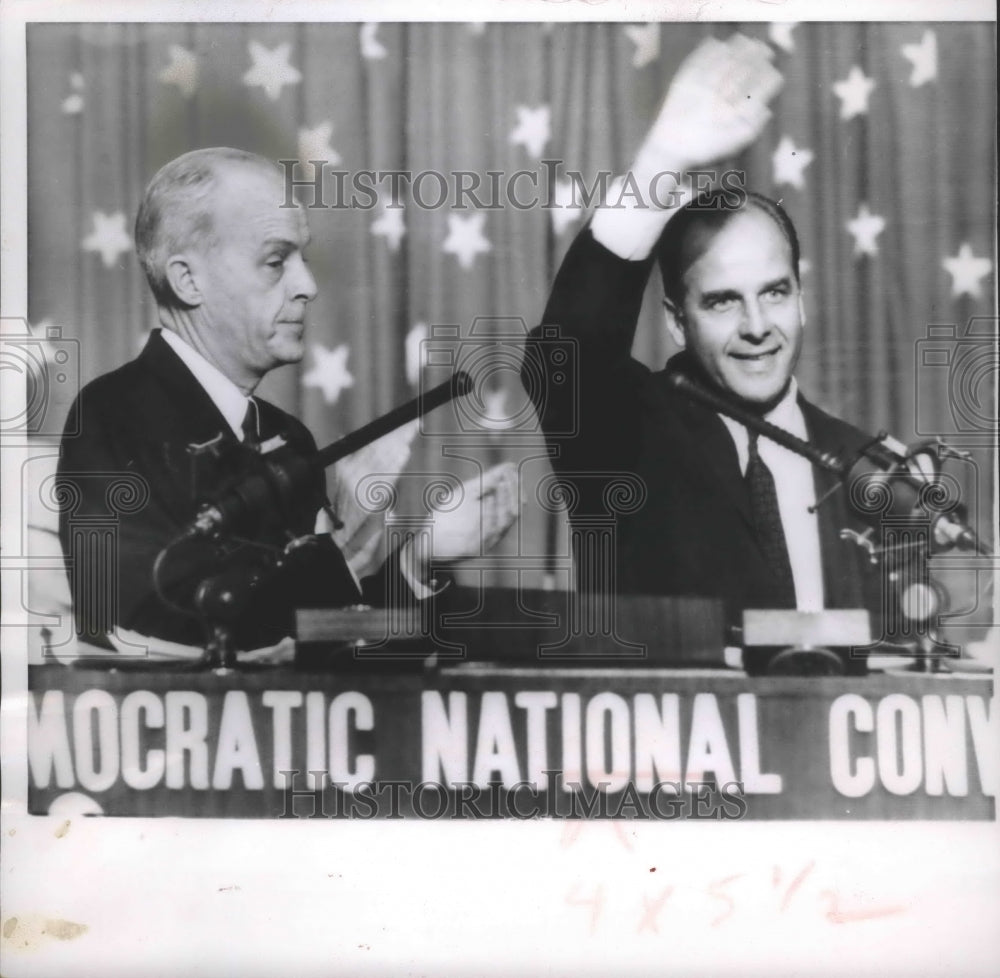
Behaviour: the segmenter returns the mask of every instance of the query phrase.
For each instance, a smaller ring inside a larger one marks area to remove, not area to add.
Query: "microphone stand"
[[[954,647],[941,643],[932,631],[920,631],[921,624],[932,630],[930,622],[940,605],[936,591],[924,581],[931,542],[943,551],[957,546],[990,557],[992,552],[965,521],[963,510],[956,505],[946,510],[947,496],[939,482],[941,460],[946,456],[961,457],[965,454],[948,448],[942,441],[924,443],[910,450],[883,432],[844,457],[825,452],[771,423],[719,392],[709,389],[681,372],[674,372],[668,379],[669,384],[683,395],[729,417],[799,455],[837,478],[829,490],[810,509],[814,511],[840,489],[847,490],[847,497],[853,511],[872,527],[861,535],[845,527],[839,535],[865,548],[871,563],[877,563],[879,555],[889,567],[887,577],[895,585],[901,617],[917,626],[918,668],[922,671],[940,669],[939,656],[956,654]],[[917,542],[917,563],[924,573],[907,575],[904,568],[914,562],[905,560],[915,544],[905,542],[901,549],[887,544],[878,550],[870,538],[872,531],[884,530],[886,517],[908,519],[925,515],[929,520],[929,538]],[[921,458],[929,463],[930,472],[918,463]],[[867,500],[875,505],[860,505]]]
[[[200,540],[217,542],[236,533],[252,534],[255,523],[265,513],[292,512],[303,499],[317,475],[327,467],[440,406],[471,391],[473,383],[468,373],[459,370],[447,381],[423,393],[311,455],[303,456],[281,447],[260,458],[260,465],[217,499],[203,505],[194,520],[158,554],[153,570],[154,587],[162,600],[180,612],[200,616],[209,631],[203,665],[226,670],[236,665],[236,651],[232,639],[233,628],[246,609],[254,590],[284,566],[311,537],[291,541],[282,551],[272,552],[262,564],[245,568],[228,568],[201,581],[194,590],[191,609],[181,606],[167,594],[163,575],[170,558],[181,546]]]

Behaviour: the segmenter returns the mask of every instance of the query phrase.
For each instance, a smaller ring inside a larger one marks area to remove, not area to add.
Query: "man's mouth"
[[[752,352],[753,353],[731,352],[729,356],[741,362],[746,363],[751,365],[756,363],[763,364],[767,363],[780,352],[781,347],[777,347],[768,350]]]

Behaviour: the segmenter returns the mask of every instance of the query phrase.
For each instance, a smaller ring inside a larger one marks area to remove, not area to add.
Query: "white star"
[[[377,38],[378,23],[363,23],[360,29],[360,48],[362,57],[368,60],[376,60],[383,59],[387,56],[388,52],[384,45]]]
[[[864,75],[861,69],[855,65],[851,69],[846,79],[833,83],[832,89],[835,94],[842,101],[840,116],[841,120],[848,120],[857,115],[868,113],[868,99],[876,84],[874,80]]]
[[[304,179],[313,180],[315,168],[310,161],[314,160],[322,161],[331,166],[336,166],[342,161],[339,154],[330,144],[333,127],[332,122],[324,122],[313,129],[301,128],[298,133],[298,158],[304,173]]]
[[[347,369],[346,362],[350,352],[347,344],[342,344],[331,350],[320,344],[314,344],[311,348],[314,360],[314,366],[302,376],[303,387],[321,389],[325,403],[330,404],[336,403],[342,391],[354,385],[354,378]]]
[[[185,98],[190,98],[196,90],[198,81],[198,61],[195,54],[182,46],[173,44],[167,49],[172,62],[158,75],[159,80],[165,84],[173,84],[177,86]]]
[[[881,216],[871,213],[866,203],[862,203],[859,208],[858,215],[846,223],[845,227],[854,238],[855,243],[854,256],[865,254],[872,256],[877,255],[879,251],[876,239],[886,226],[886,222]]]
[[[92,215],[94,229],[81,243],[83,249],[87,251],[99,252],[105,267],[110,268],[114,266],[118,258],[122,253],[130,251],[132,247],[132,241],[125,229],[125,215],[121,211],[108,214],[96,210]]]
[[[456,215],[448,215],[448,235],[442,246],[443,252],[456,255],[462,268],[472,268],[477,254],[486,253],[492,250],[492,245],[482,234],[486,214],[474,214],[467,217]]]
[[[145,347],[151,336],[153,331],[152,329],[145,329],[140,332],[135,339],[133,347],[135,355],[140,354]]]
[[[404,210],[403,206],[393,207],[383,204],[381,213],[371,226],[371,233],[376,236],[380,236],[385,238],[390,251],[394,252],[398,251],[402,239],[406,233],[406,229],[404,221]]]
[[[803,170],[810,165],[814,158],[813,152],[807,148],[797,148],[790,137],[784,136],[772,155],[774,180],[776,184],[787,184],[800,189],[804,186]]]
[[[550,213],[554,232],[556,236],[561,236],[567,228],[576,222],[584,212],[583,206],[575,200],[575,195],[573,191],[573,181],[567,178],[556,182],[553,195],[554,201],[557,206],[551,209]]]
[[[909,82],[911,87],[919,87],[937,77],[938,71],[937,49],[936,34],[930,30],[926,30],[919,44],[904,44],[901,48],[903,56],[910,61],[913,67]]]
[[[546,105],[542,105],[535,109],[520,105],[516,107],[517,119],[517,124],[508,137],[511,145],[522,144],[533,157],[540,157],[544,148],[550,137],[550,108]]]
[[[243,83],[249,87],[256,85],[261,86],[270,100],[277,101],[284,86],[298,84],[301,80],[301,73],[287,62],[292,47],[289,41],[281,44],[273,49],[269,49],[254,41],[249,41],[248,49],[254,65],[243,75]]]
[[[636,46],[633,56],[632,63],[634,68],[639,69],[658,59],[660,51],[660,34],[659,23],[654,22],[642,25],[629,25],[624,28],[624,33]]]
[[[797,22],[788,22],[784,23],[770,23],[768,33],[769,38],[774,45],[790,53],[794,50],[794,41],[792,37],[792,30],[797,26]]]
[[[960,247],[957,255],[945,258],[942,262],[942,266],[952,277],[952,296],[968,295],[974,297],[980,297],[981,293],[979,280],[988,274],[993,270],[993,264],[989,259],[976,257],[969,243],[965,241]]]
[[[70,95],[65,98],[61,104],[61,111],[66,114],[77,114],[81,112],[84,107],[84,99],[81,93],[84,88],[84,80],[82,74],[75,72],[69,75],[71,89],[75,90]]]
[[[416,387],[419,382],[423,365],[422,346],[428,335],[428,326],[424,323],[419,321],[407,334],[405,340],[405,366],[407,381],[412,387]]]

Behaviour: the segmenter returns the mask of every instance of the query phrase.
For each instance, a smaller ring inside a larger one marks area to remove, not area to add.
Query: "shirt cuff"
[[[609,251],[621,258],[634,261],[643,261],[652,253],[669,219],[689,198],[690,194],[686,184],[680,185],[664,176],[662,186],[658,186],[660,175],[654,171],[638,173],[633,169],[631,185],[626,189],[624,177],[617,177],[611,185],[607,198],[613,205],[596,207],[590,228],[594,238]],[[657,196],[669,202],[669,206],[662,207],[655,205]]]
[[[424,582],[417,571],[417,562],[413,553],[412,538],[402,545],[397,553],[398,564],[401,575],[409,586],[417,599],[422,601],[439,594],[447,588],[448,582],[441,584],[433,578],[428,582]]]

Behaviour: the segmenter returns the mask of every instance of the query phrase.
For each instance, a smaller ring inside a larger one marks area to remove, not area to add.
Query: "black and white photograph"
[[[996,9],[978,1],[845,4],[836,21],[802,3],[615,3],[332,4],[6,3],[0,7],[2,175],[2,769],[0,971],[4,976],[425,975],[994,975],[1000,970],[1000,851],[995,794],[1000,776],[998,536]]]

